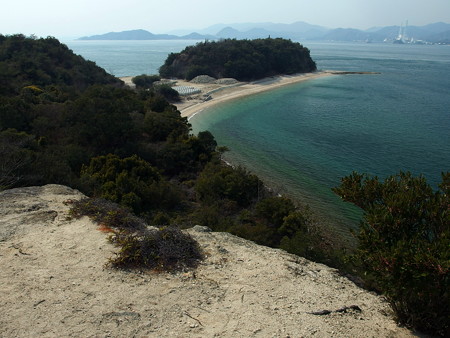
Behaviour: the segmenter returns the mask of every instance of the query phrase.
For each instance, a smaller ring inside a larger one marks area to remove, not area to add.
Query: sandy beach
[[[182,116],[189,118],[200,111],[218,104],[231,100],[259,93],[295,83],[317,78],[335,75],[328,71],[322,71],[318,72],[298,74],[294,75],[290,75],[276,76],[252,82],[242,82],[232,85],[202,84],[192,84],[188,82],[178,81],[176,85],[197,87],[203,92],[196,98],[184,99],[181,103],[177,103],[176,105],[180,111]],[[212,98],[206,101],[200,98],[204,95],[208,95]]]
[[[185,86],[194,87],[200,90],[200,93],[186,97],[180,102],[175,103],[175,104],[183,117],[190,117],[202,110],[224,102],[242,97],[259,93],[295,83],[327,76],[332,76],[340,73],[329,71],[320,71],[311,73],[304,73],[293,75],[285,75],[266,78],[252,82],[239,82],[231,85],[227,85],[212,83],[192,83],[182,80],[176,80],[176,86]],[[128,85],[132,86],[132,76],[119,78]],[[208,96],[208,101],[204,99]]]

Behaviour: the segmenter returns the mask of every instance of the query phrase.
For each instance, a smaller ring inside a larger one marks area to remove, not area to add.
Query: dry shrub
[[[84,199],[74,203],[70,211],[71,216],[77,218],[87,216],[100,225],[100,229],[107,229],[112,233],[108,240],[120,248],[114,257],[110,258],[109,262],[113,267],[126,269],[130,268],[137,269],[141,268],[165,271],[183,270],[196,267],[203,257],[201,250],[197,242],[189,235],[181,231],[178,227],[172,226],[159,229],[150,227],[141,219],[115,203],[102,199]]]

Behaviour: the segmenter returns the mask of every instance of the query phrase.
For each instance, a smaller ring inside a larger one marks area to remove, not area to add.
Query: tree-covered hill
[[[160,68],[160,75],[168,78],[172,77],[181,78],[189,80],[198,75],[209,75],[217,78],[230,77],[243,81],[255,80],[274,75],[290,74],[316,71],[316,63],[311,59],[309,50],[298,43],[279,38],[265,38],[267,39],[243,40],[228,39],[217,41],[206,41],[187,47],[179,53],[171,53]]]
[[[123,82],[108,73],[103,69],[75,54],[65,45],[54,38],[38,38],[19,35],[6,36],[0,35],[0,154],[4,163],[0,168],[0,188],[22,185],[60,183],[80,188],[80,170],[83,165],[89,165],[91,158],[112,154],[122,157],[137,155],[168,175],[176,175],[182,172],[200,170],[198,158],[202,152],[202,145],[196,144],[197,137],[190,135],[190,126],[177,110],[157,91],[135,91],[123,86]]]
[[[80,56],[75,54],[65,45],[59,42],[56,38],[50,37],[43,39],[31,38],[18,34],[19,35],[6,36],[0,35],[0,94],[17,94],[23,87],[33,85],[43,87],[50,85],[57,86],[64,86],[67,91],[70,86],[72,90],[82,90],[93,84],[120,84],[120,80],[111,75],[91,61],[87,61]]]
[[[306,254],[310,252],[308,246],[295,244],[312,234],[305,229],[309,221],[290,199],[273,196],[257,177],[243,168],[235,168],[222,164],[221,153],[226,149],[218,147],[213,135],[206,131],[193,136],[187,119],[182,117],[176,107],[168,102],[158,88],[132,89],[122,86],[121,82],[91,62],[73,54],[69,49],[54,38],[39,39],[20,35],[0,36],[1,78],[6,87],[0,93],[0,190],[13,187],[52,183],[69,185],[89,195],[109,199],[126,207],[143,216],[150,224],[187,226],[197,224],[208,226],[216,230],[230,231],[263,244],[291,248],[293,252]],[[283,43],[280,39],[272,42]]]

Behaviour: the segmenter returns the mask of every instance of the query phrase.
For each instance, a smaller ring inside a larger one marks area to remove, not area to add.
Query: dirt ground
[[[75,221],[68,217],[69,202],[83,197],[81,193],[64,186],[47,186],[14,189],[0,192],[0,337],[293,337],[408,337],[415,336],[411,331],[397,326],[385,301],[380,297],[358,287],[331,268],[282,251],[261,246],[225,233],[204,232],[205,228],[197,227],[187,230],[200,244],[206,256],[205,261],[194,271],[173,274],[114,270],[105,265],[116,249],[106,241],[106,236],[87,217]]]

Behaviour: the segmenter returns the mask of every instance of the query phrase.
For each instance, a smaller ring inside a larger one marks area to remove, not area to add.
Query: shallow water
[[[352,44],[333,45],[319,44],[315,57],[312,45],[312,54],[321,69],[382,72],[378,75],[342,75],[317,79],[230,102],[203,112],[191,119],[195,132],[206,129],[210,130],[221,144],[228,146],[231,150],[226,157],[230,162],[243,164],[279,190],[312,206],[327,224],[345,234],[357,224],[360,214],[342,202],[331,192],[331,188],[338,185],[341,177],[348,175],[353,171],[364,172],[382,177],[396,173],[402,170],[424,175],[435,187],[440,181],[440,172],[449,170],[450,156],[450,49],[445,46],[402,46],[401,51],[397,46]]]
[[[355,227],[361,214],[342,202],[331,192],[331,188],[338,185],[341,177],[348,175],[354,170],[384,177],[402,170],[424,175],[435,187],[440,181],[440,172],[450,170],[450,46],[420,46],[408,45],[306,42],[319,69],[380,72],[380,75],[346,75],[316,79],[229,102],[198,114],[190,120],[194,132],[207,129],[213,133],[220,144],[228,146],[231,150],[226,157],[231,162],[245,165],[277,190],[310,205],[327,225],[347,236],[349,227]],[[196,41],[67,41],[67,45],[77,53],[95,62],[116,76],[155,74],[169,53],[180,51]]]

